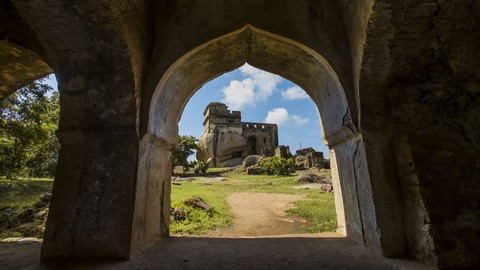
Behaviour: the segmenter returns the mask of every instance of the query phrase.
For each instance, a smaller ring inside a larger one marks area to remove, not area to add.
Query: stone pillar
[[[107,3],[95,1],[28,1],[12,1],[21,16],[36,34],[47,56],[49,65],[54,71],[59,83],[61,111],[58,136],[61,146],[53,190],[53,195],[42,248],[42,259],[84,260],[86,259],[129,258],[138,161],[138,138],[136,124],[137,113],[135,89],[139,89],[135,83],[139,79],[134,76],[131,52],[115,16]]]
[[[433,238],[430,233],[431,222],[420,191],[420,185],[407,136],[403,135],[395,139],[394,143],[394,147],[397,164],[397,171],[400,183],[402,193],[404,214],[404,222],[406,241],[409,256],[418,261],[431,265],[437,265],[438,259],[434,252],[434,243]]]
[[[159,239],[168,237],[169,233],[171,179],[171,153],[175,146],[168,143],[164,140],[148,133],[140,142],[138,160],[139,160],[138,169],[136,190],[135,207],[133,222],[131,246],[131,256],[134,256],[144,251]]]
[[[365,153],[368,158],[368,169],[372,187],[375,194],[374,201],[382,250],[382,254],[387,257],[397,257],[405,255],[405,235],[403,219],[403,201],[396,171],[395,161],[391,144],[392,140],[390,133],[386,130],[373,131],[371,129],[362,131]]]
[[[342,187],[340,183],[340,178],[339,173],[338,166],[336,162],[337,159],[335,155],[335,151],[331,148],[330,152],[331,172],[333,189],[334,191],[334,196],[336,212],[337,222],[337,233],[347,236],[346,223],[345,214],[345,210]]]
[[[136,168],[138,142],[135,130],[123,132],[81,132],[61,130],[58,134],[61,145],[57,170],[54,182],[53,195],[46,227],[42,249],[42,260],[58,259],[128,258],[130,246],[132,213],[135,188]]]
[[[345,128],[327,137],[331,151],[331,159],[332,177],[334,188],[339,229],[339,233],[346,232],[347,237],[367,247],[376,253],[382,254],[382,247],[380,243],[380,235],[377,220],[375,206],[373,199],[373,191],[367,165],[367,159],[363,142],[362,137],[360,133],[353,133]]]

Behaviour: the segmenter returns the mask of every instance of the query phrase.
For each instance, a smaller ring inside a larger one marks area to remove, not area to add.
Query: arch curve
[[[277,74],[288,79],[303,88],[316,104],[320,114],[323,137],[326,144],[331,145],[338,143],[342,138],[356,132],[350,116],[349,108],[343,87],[331,64],[317,52],[298,42],[257,28],[248,24],[233,32],[224,35],[199,46],[181,57],[166,71],[156,86],[150,105],[148,123],[148,137],[153,137],[166,142],[171,145],[175,145],[178,137],[178,123],[184,108],[191,96],[205,83],[219,76],[224,73],[235,69],[246,63],[266,71]]]

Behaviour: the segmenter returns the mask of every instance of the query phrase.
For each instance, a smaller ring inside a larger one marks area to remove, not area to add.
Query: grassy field
[[[48,205],[40,202],[39,197],[46,192],[51,192],[53,184],[53,179],[21,179],[17,180],[0,180],[0,239],[11,237],[33,237],[42,238],[46,220],[46,215],[41,217],[34,217],[35,214],[48,208]]]
[[[197,180],[190,182],[183,182],[179,185],[172,185],[172,208],[183,208],[187,215],[185,221],[171,221],[171,233],[190,234],[203,234],[215,229],[232,226],[233,218],[229,210],[226,199],[229,194],[237,192],[255,192],[304,195],[306,199],[295,203],[293,208],[288,210],[289,214],[305,217],[309,222],[310,226],[306,229],[310,232],[327,232],[336,230],[336,217],[333,194],[321,192],[317,189],[293,189],[292,187],[298,184],[294,181],[296,174],[285,177],[261,175],[247,175],[228,172],[220,175],[229,180],[210,183],[203,183]],[[19,180],[0,180],[0,239],[10,237],[42,237],[46,218],[32,218],[32,212],[37,213],[45,209],[45,205],[39,205],[39,197],[45,192],[52,192],[53,179],[21,179]],[[215,208],[211,213],[184,205],[184,201],[192,197],[199,197]],[[218,175],[223,169],[217,169],[210,173]]]
[[[329,193],[324,193],[317,189],[293,189],[293,187],[298,184],[294,181],[296,173],[291,176],[284,177],[278,176],[256,175],[247,175],[235,173],[225,173],[221,175],[229,180],[227,181],[217,182],[213,184],[205,184],[198,181],[184,182],[179,185],[172,185],[172,207],[182,207],[190,215],[195,218],[179,222],[171,221],[171,233],[194,234],[201,234],[213,229],[230,226],[233,221],[232,217],[229,212],[226,198],[229,194],[237,192],[254,192],[304,195],[307,199],[294,203],[295,207],[286,212],[292,215],[298,215],[306,218],[309,222],[310,226],[306,229],[310,232],[331,232],[336,230],[336,215],[333,194]],[[215,207],[214,215],[208,215],[203,211],[186,207],[182,202],[191,197],[200,197],[205,201]]]

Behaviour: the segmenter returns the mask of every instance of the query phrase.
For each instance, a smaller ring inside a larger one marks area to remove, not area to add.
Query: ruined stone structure
[[[296,151],[296,156],[304,156],[307,158],[307,162],[304,164],[306,168],[311,168],[315,167],[320,168],[325,168],[325,161],[324,157],[323,152],[319,152],[310,147],[311,148],[306,148],[300,149]]]
[[[275,149],[275,156],[282,158],[291,158],[293,157],[290,151],[290,150],[289,146],[281,145],[280,145],[276,148]]]
[[[480,49],[480,0],[439,1],[417,0],[272,0],[184,1],[0,0],[0,99],[36,78],[54,71],[59,81],[61,112],[58,135],[61,145],[51,204],[42,249],[42,260],[125,258],[136,256],[169,235],[171,152],[178,139],[178,122],[186,103],[199,87],[210,80],[245,63],[282,76],[296,83],[306,91],[318,108],[325,144],[329,146],[339,229],[351,241],[368,248],[372,253],[389,257],[409,257],[420,262],[445,268],[478,266],[480,262],[480,212],[478,201],[480,194]]]
[[[217,102],[213,102],[208,105],[204,112],[204,133],[199,139],[199,146],[200,150],[197,153],[197,160],[210,160],[209,167],[230,167],[240,165],[245,157],[249,155],[262,155],[278,146],[278,128],[276,124],[245,122],[241,122],[241,111],[229,111],[225,104]]]

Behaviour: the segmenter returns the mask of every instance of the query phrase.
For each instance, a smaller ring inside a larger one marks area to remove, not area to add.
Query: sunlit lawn
[[[286,211],[292,215],[298,215],[304,217],[309,221],[309,225],[306,229],[310,232],[336,231],[336,215],[333,194],[323,192],[317,189],[297,189],[291,188],[299,184],[294,181],[297,172],[288,177],[260,175],[247,175],[236,173],[224,173],[220,176],[229,180],[207,184],[199,182],[198,177],[192,176],[194,180],[190,182],[183,182],[179,185],[172,185],[171,202],[172,208],[183,208],[187,215],[187,219],[183,221],[171,221],[171,233],[190,234],[204,234],[211,230],[228,227],[234,223],[226,199],[229,194],[239,192],[255,192],[304,195],[305,200],[295,202],[293,208]],[[16,180],[0,180],[0,209],[7,208],[14,208],[19,213],[27,208],[32,208],[44,192],[51,192],[53,184],[53,179],[20,179]],[[4,225],[6,216],[0,217],[0,238],[16,236],[34,236],[41,237],[44,222],[34,222],[22,225],[17,229],[5,229]],[[210,213],[185,206],[183,202],[187,199],[197,196],[201,198],[214,207],[214,211]],[[225,170],[221,168],[208,172],[217,174]]]
[[[171,221],[171,233],[194,234],[201,234],[213,229],[230,226],[233,221],[231,214],[229,213],[226,199],[229,194],[239,192],[254,192],[304,195],[306,199],[298,202],[293,203],[295,207],[286,212],[292,215],[298,215],[306,218],[309,222],[310,226],[306,229],[310,232],[327,232],[336,230],[336,215],[333,194],[329,193],[325,193],[317,189],[297,189],[291,188],[299,184],[294,181],[296,173],[291,176],[284,177],[280,176],[254,175],[247,175],[235,173],[223,173],[222,177],[227,178],[228,181],[215,182],[214,184],[204,184],[199,181],[195,180],[191,182],[183,182],[179,185],[172,185],[172,207],[182,207],[192,217],[188,220],[179,222],[175,221]],[[192,197],[200,197],[216,208],[213,216],[209,216],[203,211],[203,215],[198,213],[202,211],[183,206],[185,200]]]
[[[34,178],[28,179],[24,179],[10,180],[0,180],[0,209],[4,207],[16,207],[21,208],[30,204],[36,200],[40,196],[45,192],[51,192],[53,185],[53,179],[49,178]]]

